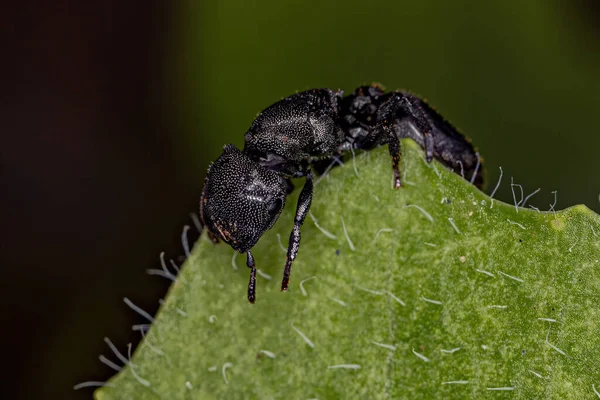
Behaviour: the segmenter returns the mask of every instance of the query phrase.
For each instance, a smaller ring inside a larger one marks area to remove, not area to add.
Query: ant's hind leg
[[[399,188],[401,185],[399,168],[400,156],[400,146],[399,142],[401,138],[410,138],[416,141],[420,146],[424,148],[427,162],[431,162],[434,156],[434,149],[433,126],[423,109],[422,104],[420,99],[413,95],[401,92],[394,92],[379,108],[377,117],[378,123],[373,129],[372,135],[376,137],[383,137],[387,139],[390,154],[392,158],[392,164],[394,176],[394,188]]]
[[[397,189],[401,187],[400,173],[399,168],[401,156],[401,151],[399,138],[394,128],[387,120],[383,120],[374,126],[369,133],[360,144],[360,148],[370,149],[379,143],[387,143],[389,152],[392,159],[393,179],[393,188]]]
[[[287,291],[290,277],[292,263],[297,255],[300,243],[300,230],[305,218],[309,211],[312,199],[313,191],[312,173],[308,170],[306,177],[306,181],[299,196],[293,229],[290,235],[284,272],[281,287],[281,291]]]
[[[382,110],[383,113],[387,113],[386,117],[395,122],[395,130],[400,138],[406,137],[414,140],[424,149],[427,162],[432,162],[434,155],[434,130],[436,129],[431,118],[428,114],[425,108],[426,104],[419,98],[413,94],[402,92],[395,92],[388,101],[389,106]]]
[[[433,137],[430,132],[423,132],[424,140],[424,145],[426,157],[426,161],[429,163],[433,160],[434,142]]]
[[[390,155],[392,159],[393,179],[393,188],[397,189],[401,187],[400,173],[399,168],[401,153],[400,142],[398,137],[393,130],[394,129],[387,128],[388,134],[388,148]]]

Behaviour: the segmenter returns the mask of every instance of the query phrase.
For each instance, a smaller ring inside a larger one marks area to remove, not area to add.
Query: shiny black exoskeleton
[[[248,299],[252,304],[255,300],[256,266],[251,250],[265,231],[271,228],[283,209],[290,186],[289,178],[305,177],[305,183],[299,197],[293,228],[290,236],[281,288],[282,292],[288,289],[291,266],[299,248],[301,227],[310,207],[313,190],[313,176],[310,165],[322,159],[344,154],[347,150],[360,149],[368,150],[382,144],[388,144],[392,162],[394,189],[401,186],[399,166],[400,158],[400,138],[411,138],[424,148],[428,163],[435,158],[453,170],[467,177],[480,188],[483,183],[483,175],[478,155],[469,141],[422,99],[410,93],[399,91],[387,93],[378,85],[358,87],[350,96],[343,97],[343,92],[326,89],[314,89],[292,95],[265,109],[254,121],[245,135],[245,144],[242,152],[233,145],[225,146],[223,154],[209,167],[200,202],[200,216],[213,242],[223,240],[239,252],[247,254],[247,265],[251,270],[248,292]]]

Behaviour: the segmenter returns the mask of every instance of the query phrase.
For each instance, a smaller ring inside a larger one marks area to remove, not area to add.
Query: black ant
[[[225,146],[223,153],[209,168],[200,200],[200,216],[212,241],[216,243],[221,239],[238,252],[247,254],[247,265],[251,270],[247,299],[253,304],[255,300],[256,268],[251,249],[265,232],[273,226],[285,205],[286,197],[293,188],[290,179],[305,176],[305,183],[299,196],[293,228],[290,236],[281,288],[282,292],[288,289],[292,263],[297,255],[300,242],[300,230],[311,204],[313,189],[313,174],[310,166],[325,158],[339,156],[350,150],[359,149],[368,150],[387,143],[392,160],[393,185],[397,190],[401,185],[399,166],[400,160],[400,138],[411,138],[424,148],[427,162],[435,158],[453,170],[470,177],[472,182],[480,188],[483,184],[483,174],[479,157],[470,141],[423,100],[413,94],[402,91],[386,93],[380,85],[358,87],[351,95],[344,97],[342,90],[314,89],[292,95],[268,107],[258,115],[245,135],[245,143],[243,151],[230,144]]]

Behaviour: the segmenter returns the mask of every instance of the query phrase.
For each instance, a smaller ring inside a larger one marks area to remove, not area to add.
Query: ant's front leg
[[[247,267],[251,269],[251,271],[248,285],[248,289],[247,293],[248,301],[252,304],[254,304],[256,299],[256,267],[254,257],[249,249],[247,252]]]
[[[308,170],[306,176],[306,181],[299,196],[293,229],[290,235],[285,266],[283,276],[281,287],[281,291],[287,291],[290,277],[292,263],[296,257],[298,252],[300,241],[300,230],[305,218],[309,211],[312,199],[313,191],[312,171]]]

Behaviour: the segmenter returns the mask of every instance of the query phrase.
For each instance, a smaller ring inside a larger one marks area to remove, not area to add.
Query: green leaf
[[[277,224],[259,242],[253,251],[258,268],[272,279],[259,276],[256,305],[249,305],[246,299],[248,275],[244,256],[233,260],[240,270],[232,268],[233,250],[225,244],[213,245],[203,236],[196,245],[177,282],[173,284],[153,326],[127,366],[96,394],[96,399],[221,399],[454,398],[594,398],[600,391],[600,217],[581,205],[558,212],[539,212],[493,201],[462,178],[434,162],[428,166],[419,147],[413,141],[403,141],[405,188],[391,189],[391,164],[386,147],[356,156],[356,174],[352,161],[333,171],[316,186],[312,212],[320,227],[309,217],[303,226],[301,248],[293,267],[290,292],[279,292],[285,253],[280,242],[286,243],[292,226],[296,196],[292,196]]]

